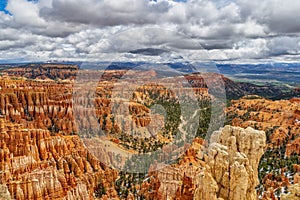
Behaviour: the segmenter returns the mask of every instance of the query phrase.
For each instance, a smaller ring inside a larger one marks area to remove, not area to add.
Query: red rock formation
[[[0,177],[0,181],[2,185],[6,185],[12,198],[17,199],[58,199],[62,198],[69,199],[78,199],[79,196],[83,199],[88,199],[93,197],[93,193],[97,185],[102,182],[105,187],[113,189],[108,197],[116,197],[116,193],[111,184],[117,177],[117,172],[104,167],[97,161],[95,157],[88,152],[84,147],[78,136],[65,136],[59,135],[55,136],[51,136],[49,130],[37,129],[24,129],[19,125],[14,123],[10,123],[3,118],[0,121],[0,161],[1,159],[0,168],[1,172]]]
[[[284,144],[285,142],[290,140],[293,138],[297,138],[300,131],[300,116],[297,114],[300,109],[300,105],[298,101],[293,100],[287,101],[289,100],[274,101],[263,99],[249,99],[245,98],[239,100],[233,101],[227,112],[232,125],[243,127],[251,126],[267,132],[269,137],[270,141],[268,145],[273,148],[278,148]],[[289,143],[289,141],[287,145],[292,147],[295,151],[297,141]]]
[[[287,162],[286,167],[291,164],[288,160],[290,156],[296,155],[300,155],[300,145],[299,134],[300,130],[299,113],[300,107],[299,100],[295,98],[290,100],[272,101],[256,97],[256,98],[245,97],[245,98],[236,101],[232,101],[232,104],[227,111],[230,124],[243,127],[251,126],[258,129],[266,131],[268,138],[268,152],[273,152],[271,154],[274,159],[271,164],[273,163],[280,163],[282,168],[282,162]],[[263,184],[266,194],[263,194],[263,199],[271,198],[272,194],[283,187],[287,187],[293,179],[289,176],[289,180],[284,174],[275,175],[275,170],[273,166],[270,171],[270,173],[263,177]],[[266,157],[263,161],[263,165],[269,165],[266,160],[269,159]],[[277,170],[283,171],[275,164]]]
[[[65,84],[58,84],[52,81],[47,81],[43,82],[39,81],[19,80],[12,80],[8,78],[4,78],[0,83],[1,90],[0,99],[0,114],[5,115],[7,120],[23,124],[25,127],[32,128],[32,127],[37,128],[48,129],[54,132],[62,131],[60,132],[67,135],[76,132],[72,110],[72,93],[71,95],[72,85],[70,82]]]
[[[99,182],[106,188],[107,193],[102,199],[116,198],[117,194],[113,187],[113,183],[117,176],[116,172],[103,166],[84,147],[78,136],[67,136],[79,131],[74,123],[75,118],[80,129],[89,132],[96,131],[92,128],[99,127],[107,132],[126,132],[144,136],[153,136],[163,119],[161,115],[155,115],[144,104],[151,105],[150,92],[154,92],[160,97],[172,98],[177,94],[181,95],[189,92],[191,88],[175,88],[171,91],[159,85],[148,85],[137,89],[124,103],[125,107],[120,106],[119,101],[124,102],[124,98],[119,98],[118,94],[126,93],[126,88],[118,86],[116,79],[122,77],[126,71],[109,71],[103,74],[103,80],[97,86],[96,92],[87,82],[82,88],[86,94],[92,96],[96,94],[96,98],[87,99],[82,97],[77,98],[77,108],[73,114],[72,96],[73,92],[73,81],[50,80],[46,78],[57,77],[61,79],[72,78],[75,68],[70,71],[59,73],[65,66],[33,66],[33,71],[27,70],[23,71],[16,68],[7,73],[13,75],[35,78],[37,73],[45,81],[37,80],[33,81],[24,79],[14,80],[4,78],[0,80],[1,93],[0,98],[0,106],[1,112],[5,117],[0,124],[0,154],[1,166],[0,182],[4,187],[3,191],[9,192],[12,198],[21,199],[69,199],[90,199]],[[257,184],[257,166],[264,144],[262,133],[249,129],[242,129],[226,127],[213,136],[214,144],[204,151],[199,152],[203,141],[195,142],[178,164],[148,174],[152,175],[150,184],[145,183],[142,189],[143,193],[149,199],[215,199],[219,198],[228,199],[255,199],[256,195],[254,189]],[[243,127],[251,125],[254,120],[261,121],[262,129],[267,127],[265,117],[277,119],[282,119],[282,124],[297,125],[298,108],[294,101],[286,112],[280,103],[278,112],[271,104],[266,109],[264,103],[251,102],[251,106],[259,111],[248,116],[250,120],[244,123]],[[201,77],[194,75],[187,78],[194,85],[192,89],[199,98],[209,100],[208,90]],[[272,140],[274,146],[279,145],[283,142],[288,131],[297,132],[297,127],[288,130],[288,126],[284,126],[274,133]],[[105,152],[105,150],[97,147],[96,151],[107,163],[111,163],[113,156]],[[122,140],[112,137],[111,140],[118,144]],[[135,80],[131,78],[128,84],[136,85]],[[243,123],[243,119],[232,119],[237,123]],[[240,109],[236,109],[242,116],[247,114]],[[243,94],[239,87],[232,87]],[[226,83],[231,84],[230,80],[225,79]],[[135,77],[134,73],[127,76]],[[152,71],[151,76],[157,76]],[[271,110],[273,114],[266,114]]]
[[[289,144],[287,144],[286,151],[286,155],[289,156],[293,154],[300,155],[300,137],[298,138],[297,138],[294,140]]]

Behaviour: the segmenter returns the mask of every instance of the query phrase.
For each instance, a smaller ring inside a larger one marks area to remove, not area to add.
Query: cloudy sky
[[[209,60],[220,62],[255,62],[274,61],[297,62],[300,58],[300,1],[292,0],[166,0],[30,0],[0,0],[0,62],[20,60],[25,61],[64,60],[97,61],[127,61],[131,60],[166,61],[194,60],[198,61]]]

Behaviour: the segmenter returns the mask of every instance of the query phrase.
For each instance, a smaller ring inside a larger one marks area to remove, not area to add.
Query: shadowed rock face
[[[22,66],[9,68],[3,71],[6,73],[12,76],[17,77],[25,77],[31,79],[51,79],[55,80],[59,79],[63,80],[68,79],[75,79],[77,71],[78,71],[78,66],[74,65],[66,64],[54,64],[48,63],[50,64],[26,64]]]
[[[257,169],[260,158],[263,155],[266,144],[266,137],[264,132],[255,130],[251,128],[244,129],[237,127],[227,126],[213,133],[211,140],[211,144],[205,149],[202,140],[195,140],[191,147],[186,153],[183,159],[176,165],[166,167],[152,173],[150,183],[143,184],[145,196],[149,199],[195,199],[203,200],[210,199],[215,200],[219,199],[240,200],[256,200],[257,198],[255,187],[259,184],[258,179],[258,174]],[[160,167],[158,166],[151,166],[154,168]]]

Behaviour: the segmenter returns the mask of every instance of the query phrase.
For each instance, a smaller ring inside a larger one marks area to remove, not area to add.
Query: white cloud
[[[264,0],[266,1],[254,0],[249,1],[247,0],[237,0],[237,5],[240,7],[242,16],[245,18],[250,18],[254,19],[258,22],[265,25],[269,28],[269,31],[275,34],[282,33],[298,33],[300,30],[300,24],[296,22],[300,15],[300,1],[288,0],[284,1],[278,0]]]
[[[206,0],[190,0],[186,3],[167,0],[150,1],[146,0],[41,0],[37,1],[17,0],[9,0],[6,8],[11,14],[0,13],[0,59],[19,58],[38,59],[99,59],[133,59],[166,60],[168,56],[172,59],[182,57],[195,60],[204,59],[218,60],[247,59],[261,59],[268,58],[277,59],[299,57],[300,27],[298,20],[300,16],[300,2],[289,0],[283,2],[279,0],[268,0],[264,1],[254,0],[216,0],[212,1]],[[158,48],[163,49],[167,52],[158,56],[145,56],[129,54],[129,51],[147,48]]]
[[[6,8],[13,16],[14,23],[20,26],[25,25],[27,25],[35,27],[43,27],[47,26],[45,20],[39,17],[39,8],[37,4],[35,3],[29,2],[25,0],[9,0]]]

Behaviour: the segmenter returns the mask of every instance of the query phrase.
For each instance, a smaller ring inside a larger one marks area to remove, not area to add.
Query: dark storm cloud
[[[138,49],[129,51],[129,53],[134,54],[141,54],[151,56],[155,56],[160,55],[164,53],[168,52],[168,51],[161,49],[150,48],[147,48],[143,49]]]
[[[163,1],[158,3],[152,3],[147,0],[112,0],[108,1],[88,0],[52,0],[52,8],[45,8],[40,10],[41,16],[47,19],[70,22],[77,23],[90,24],[94,24],[102,26],[114,26],[118,25],[139,24],[156,23],[157,19],[162,15],[167,12],[170,6],[167,1]]]
[[[233,43],[224,41],[215,41],[217,42],[210,41],[212,42],[208,42],[204,43],[206,42],[201,43],[201,46],[205,49],[209,50],[218,49],[228,49],[232,48]]]

